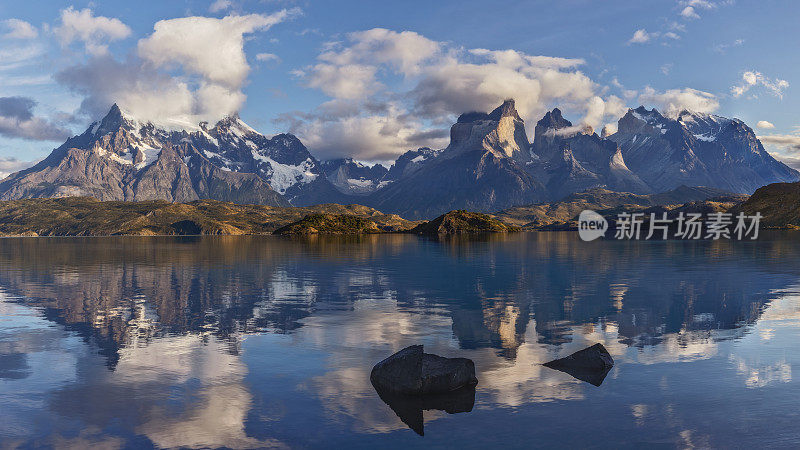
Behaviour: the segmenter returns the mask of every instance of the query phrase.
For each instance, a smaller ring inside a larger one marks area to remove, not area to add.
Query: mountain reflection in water
[[[624,435],[631,445],[743,445],[763,427],[765,435],[785,444],[800,436],[787,425],[787,435],[768,434],[769,428],[798,419],[797,413],[779,409],[800,397],[791,372],[800,355],[782,344],[798,337],[799,304],[795,293],[800,269],[800,243],[790,234],[773,233],[756,242],[581,242],[572,233],[532,233],[434,240],[402,235],[293,239],[266,237],[1,239],[0,248],[0,440],[1,444],[217,447],[392,445],[543,445],[614,445]],[[430,353],[474,359],[480,381],[471,406],[452,409],[472,412],[450,416],[436,405],[385,405],[368,381],[372,365],[397,350],[421,342]],[[600,341],[618,362],[598,388],[540,364]],[[406,428],[422,429],[422,410],[426,410],[424,439]]]

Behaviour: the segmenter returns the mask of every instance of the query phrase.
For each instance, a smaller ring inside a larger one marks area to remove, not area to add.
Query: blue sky
[[[405,150],[425,145],[436,147],[446,145],[447,130],[455,115],[470,109],[487,109],[512,96],[530,128],[548,108],[560,106],[571,121],[599,128],[616,122],[626,109],[641,104],[667,112],[686,108],[740,118],[756,130],[771,152],[793,164],[800,152],[798,55],[800,4],[794,1],[702,0],[596,1],[458,1],[422,2],[205,0],[157,2],[2,2],[0,15],[0,171],[8,172],[45,156],[69,134],[82,131],[115,101],[135,116],[176,127],[201,120],[213,121],[238,109],[242,119],[265,134],[293,131],[321,158],[352,156],[365,161],[386,161]]]

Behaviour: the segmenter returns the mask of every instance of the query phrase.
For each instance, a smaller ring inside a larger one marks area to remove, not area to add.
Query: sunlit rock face
[[[451,143],[433,158],[427,158],[421,166],[410,174],[394,181],[368,198],[367,204],[411,218],[432,218],[451,210],[460,209],[483,212],[495,211],[514,205],[535,203],[547,197],[543,185],[526,170],[526,163],[531,160],[530,147],[523,122],[515,108],[513,100],[508,100],[490,113],[475,112],[462,114],[451,128]]]

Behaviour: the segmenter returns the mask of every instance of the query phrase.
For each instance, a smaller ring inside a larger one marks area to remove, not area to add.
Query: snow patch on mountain
[[[253,158],[268,164],[270,169],[266,170],[270,186],[279,193],[284,194],[291,187],[297,184],[307,184],[315,180],[319,176],[310,170],[316,165],[310,158],[298,165],[281,164],[269,157],[260,154],[253,150],[252,153]]]
[[[720,133],[727,127],[734,123],[734,119],[730,119],[712,114],[699,113],[685,110],[678,116],[678,121],[691,133],[699,140],[707,142],[711,142],[715,141]]]

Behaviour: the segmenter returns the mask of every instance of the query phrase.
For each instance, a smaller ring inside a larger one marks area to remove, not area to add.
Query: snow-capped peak
[[[642,127],[641,123],[643,122],[653,129],[658,131],[662,134],[666,134],[670,126],[670,120],[666,118],[655,108],[648,110],[642,105],[635,109],[629,109],[626,115],[618,122],[618,130],[623,133],[630,132],[638,132]]]
[[[679,115],[678,120],[685,128],[699,140],[708,142],[716,140],[721,131],[731,124],[733,120],[721,116],[684,110]]]

